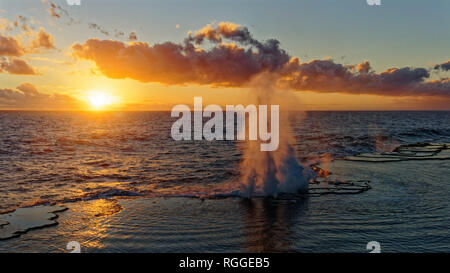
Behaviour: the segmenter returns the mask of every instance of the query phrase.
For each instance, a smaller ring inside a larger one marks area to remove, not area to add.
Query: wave
[[[424,128],[416,128],[416,129],[405,131],[407,132],[402,132],[398,134],[399,136],[414,137],[441,137],[441,136],[450,137],[450,129],[444,129]]]

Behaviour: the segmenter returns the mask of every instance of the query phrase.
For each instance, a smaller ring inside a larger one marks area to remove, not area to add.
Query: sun
[[[114,103],[114,97],[107,93],[99,91],[91,91],[88,96],[87,98],[89,102],[94,109],[101,109],[111,105]]]

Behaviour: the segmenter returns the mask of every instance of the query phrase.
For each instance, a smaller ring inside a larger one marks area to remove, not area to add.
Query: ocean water
[[[0,210],[5,211],[18,207],[57,202],[73,206],[117,196],[125,196],[134,200],[122,205],[134,212],[108,219],[105,237],[97,244],[103,247],[90,246],[92,251],[252,251],[303,251],[307,252],[364,251],[364,243],[371,239],[383,241],[388,251],[450,251],[450,240],[448,229],[450,222],[449,195],[450,169],[448,161],[429,161],[411,166],[404,162],[369,169],[362,164],[337,167],[343,176],[372,180],[372,190],[358,195],[333,195],[307,198],[293,202],[260,199],[247,201],[236,198],[205,201],[181,198],[160,198],[181,195],[199,196],[218,185],[239,181],[240,177],[239,167],[242,159],[242,143],[229,141],[173,141],[169,133],[173,120],[168,112],[0,112]],[[298,112],[292,120],[292,132],[296,138],[295,149],[298,159],[306,165],[328,158],[337,159],[349,155],[378,151],[391,151],[399,145],[421,142],[450,142],[450,112]],[[57,246],[34,244],[24,244],[6,247],[30,247],[35,250],[54,251],[61,248],[62,242]],[[63,230],[54,232],[67,238],[70,231],[66,224]],[[90,224],[86,228],[99,227],[102,223]],[[156,203],[141,201],[154,198]],[[185,233],[185,240],[178,232]],[[39,236],[48,236],[42,231]]]
[[[92,197],[122,195],[159,195],[172,192],[196,192],[199,186],[207,188],[221,183],[240,180],[239,165],[242,159],[242,143],[231,141],[173,141],[170,135],[170,128],[175,119],[170,117],[170,112],[0,112],[0,210],[6,210],[21,206],[58,201],[68,201]],[[419,142],[450,142],[450,112],[309,112],[293,115],[292,130],[296,138],[295,148],[298,159],[306,163],[316,162],[323,156],[335,158],[366,152],[393,150],[397,145]]]

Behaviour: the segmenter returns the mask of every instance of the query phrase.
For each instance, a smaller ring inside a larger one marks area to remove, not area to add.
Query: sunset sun
[[[113,104],[115,102],[115,98],[109,94],[104,92],[96,91],[91,91],[87,97],[90,104],[94,109],[102,109]]]

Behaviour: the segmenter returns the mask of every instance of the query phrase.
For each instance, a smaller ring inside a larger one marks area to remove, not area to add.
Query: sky
[[[55,110],[169,110],[176,104],[193,104],[193,96],[202,96],[205,104],[242,104],[246,93],[254,87],[255,79],[262,77],[269,80],[271,86],[292,92],[299,98],[298,110],[450,110],[450,1],[381,0],[381,6],[369,6],[365,0],[276,1],[254,0],[227,1],[205,0],[163,0],[157,1],[81,0],[81,6],[70,6],[63,0],[0,0],[0,109]]]

